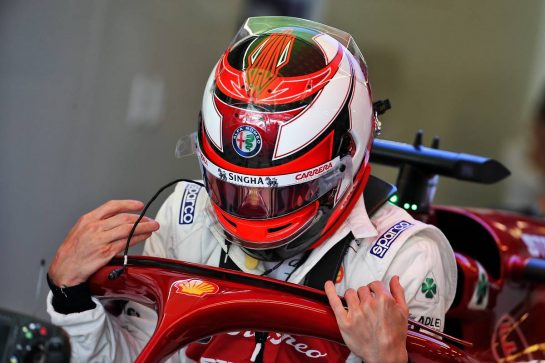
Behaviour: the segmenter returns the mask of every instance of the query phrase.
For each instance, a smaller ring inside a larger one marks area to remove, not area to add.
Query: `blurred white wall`
[[[197,164],[192,160],[175,160],[172,152],[177,138],[194,130],[204,84],[212,67],[242,21],[244,2],[213,0],[115,1],[5,0],[0,3],[0,203],[0,292],[0,306],[43,315],[44,287],[38,304],[33,300],[40,258],[50,260],[56,248],[78,216],[111,198],[149,198],[159,186],[177,177],[198,177]],[[391,98],[394,108],[383,117],[384,138],[411,142],[416,128],[425,128],[428,142],[435,133],[441,135],[443,148],[499,157],[502,146],[518,132],[533,93],[545,72],[541,65],[545,60],[544,2],[537,0],[518,2],[508,0],[456,1],[335,0],[323,2],[322,21],[352,33],[366,57],[376,98]],[[440,203],[495,206],[503,185],[487,187],[442,180],[437,199]],[[392,178],[396,174],[377,168],[379,174]]]

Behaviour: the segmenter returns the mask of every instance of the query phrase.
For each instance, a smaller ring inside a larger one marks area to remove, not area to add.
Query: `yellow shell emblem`
[[[341,266],[338,272],[335,282],[336,284],[341,283],[344,277],[344,268],[341,264]]]
[[[214,294],[219,291],[219,287],[214,283],[197,279],[178,280],[174,285],[177,288],[176,293],[180,294],[184,294],[194,296],[203,296],[207,294]]]

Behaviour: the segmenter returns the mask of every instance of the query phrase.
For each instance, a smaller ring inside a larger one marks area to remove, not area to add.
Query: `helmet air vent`
[[[287,228],[290,226],[291,226],[292,223],[289,223],[287,224],[275,227],[268,228],[268,232],[271,233],[277,232]]]

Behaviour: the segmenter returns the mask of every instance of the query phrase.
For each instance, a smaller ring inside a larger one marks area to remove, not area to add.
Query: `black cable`
[[[311,250],[304,252],[301,256],[301,257],[297,262],[296,266],[294,268],[288,275],[284,280],[284,281],[288,281],[291,276],[306,260],[310,254]],[[279,268],[286,260],[281,260],[275,265],[271,268],[263,272],[260,276],[267,276],[272,272]]]
[[[263,272],[260,276],[266,276],[278,268],[283,264],[285,260],[280,260],[276,265],[269,269]]]
[[[126,270],[128,262],[128,252],[130,245],[130,241],[134,233],[137,226],[144,216],[150,206],[161,193],[167,188],[171,186],[180,182],[186,182],[196,184],[205,187],[202,183],[193,180],[187,179],[177,179],[170,182],[165,185],[158,190],[153,197],[149,200],[140,214],[138,219],[135,222],[128,236],[123,256],[124,260],[123,266],[119,268],[114,270],[109,274],[108,279],[112,280],[116,279],[121,276],[124,271]]]

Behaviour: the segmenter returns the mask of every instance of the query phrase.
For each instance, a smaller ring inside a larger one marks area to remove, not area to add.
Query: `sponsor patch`
[[[175,282],[174,285],[177,294],[182,294],[200,297],[209,294],[215,294],[220,290],[217,284],[211,282],[198,279],[187,279],[185,280],[180,280]]]
[[[332,162],[328,162],[328,163],[323,164],[318,167],[296,174],[295,179],[298,181],[304,181],[308,180],[314,176],[316,175],[320,175],[329,170],[333,167],[333,163]]]
[[[192,224],[194,220],[195,209],[198,195],[201,187],[196,184],[188,184],[185,189],[182,200],[180,209],[179,220],[179,224]]]
[[[479,310],[483,310],[488,306],[489,290],[489,283],[488,276],[481,264],[477,262],[478,270],[478,280],[474,288],[474,291],[471,299],[467,306],[471,309]]]
[[[337,284],[341,283],[344,278],[344,266],[341,265],[341,266],[338,272],[335,282],[335,284]]]
[[[414,225],[406,221],[400,221],[393,226],[384,233],[375,243],[371,249],[370,253],[376,257],[383,258],[388,251],[390,247],[397,237],[404,231]]]
[[[442,320],[439,318],[427,316],[413,316],[411,319],[421,324],[431,328],[440,330],[442,325]]]
[[[436,303],[439,301],[439,296],[440,288],[437,283],[437,279],[435,277],[432,272],[429,272],[424,279],[421,284],[416,296],[416,300],[428,304],[431,302]]]
[[[433,298],[437,293],[437,286],[433,278],[426,278],[422,284],[421,285],[421,291],[427,299],[433,299]]]
[[[312,181],[327,175],[332,180],[340,179],[344,174],[340,171],[343,164],[339,156],[334,159],[312,168],[294,173],[278,175],[260,176],[237,173],[229,170],[224,169],[214,163],[205,156],[197,146],[197,154],[200,161],[201,167],[209,173],[222,181],[241,186],[258,187],[282,187],[304,183]]]
[[[267,335],[267,342],[273,345],[287,344],[287,345],[292,347],[297,352],[309,358],[317,359],[327,356],[327,351],[322,353],[319,349],[314,349],[310,346],[301,341],[305,341],[305,337],[293,336],[289,334],[272,332]],[[241,336],[245,338],[254,338],[255,335],[255,331],[236,331],[234,332],[229,332],[226,334],[233,336]]]
[[[232,143],[233,147],[237,154],[243,157],[248,158],[255,156],[261,149],[262,143],[261,135],[259,133],[254,127],[248,125],[244,125],[239,127],[233,132],[232,139]]]

